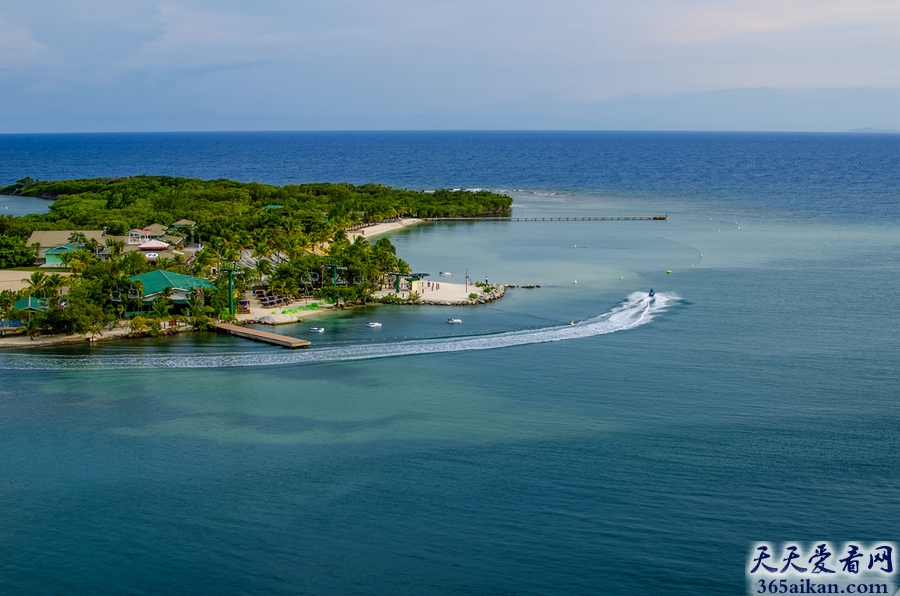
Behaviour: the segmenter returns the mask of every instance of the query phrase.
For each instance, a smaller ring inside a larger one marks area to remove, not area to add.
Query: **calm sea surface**
[[[223,133],[196,134],[0,136],[0,185],[26,176],[47,179],[148,173],[282,183],[322,181],[375,182],[414,188],[489,188],[509,192],[523,217],[668,213],[668,222],[429,223],[391,235],[399,254],[419,270],[542,287],[512,290],[499,302],[478,308],[374,307],[315,317],[327,329],[310,350],[293,352],[224,337],[197,335],[0,355],[0,594],[743,594],[745,565],[752,541],[875,541],[900,539],[900,281],[900,135],[563,133]],[[3,197],[0,214],[43,211],[45,202]],[[307,338],[310,320],[283,332]],[[644,296],[652,286],[659,294],[652,304]]]

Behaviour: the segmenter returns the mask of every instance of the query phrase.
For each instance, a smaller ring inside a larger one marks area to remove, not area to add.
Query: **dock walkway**
[[[566,217],[506,217],[502,216],[496,217],[453,217],[431,218],[423,218],[424,221],[511,221],[521,222],[548,221],[625,221],[648,220],[665,221],[668,215],[658,215],[656,216],[588,216]]]
[[[310,341],[277,334],[273,333],[226,323],[217,323],[216,329],[236,336],[292,349],[311,345]]]

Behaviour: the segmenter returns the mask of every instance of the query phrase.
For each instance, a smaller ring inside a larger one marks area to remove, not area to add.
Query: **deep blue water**
[[[0,183],[7,184],[26,176],[42,179],[160,174],[214,179],[220,177],[277,184],[328,181],[359,183],[375,182],[410,188],[476,187],[641,195],[666,193],[668,200],[713,199],[774,209],[863,219],[900,217],[897,196],[900,179],[900,135],[828,134],[594,132],[352,132],[171,133],[0,135]]]
[[[668,222],[426,224],[392,236],[400,254],[419,270],[449,270],[508,283],[541,283],[540,290],[515,289],[489,307],[466,309],[375,307],[315,319],[328,328],[315,349],[295,353],[223,337],[197,335],[0,356],[0,592],[14,594],[745,594],[744,568],[752,542],[897,540],[900,505],[899,253],[900,136],[604,133],[228,133],[186,135],[0,136],[0,180],[156,173],[282,183],[320,180],[373,181],[409,187],[491,187],[511,190],[519,210],[551,214],[669,211]],[[618,308],[638,312],[626,298],[651,286],[669,300],[647,322],[627,329],[605,314]],[[445,338],[450,314],[463,318],[465,338]],[[361,324],[373,318],[385,324],[376,334]],[[515,329],[542,328],[521,342]],[[302,336],[305,324],[284,330]],[[540,342],[545,331],[561,341]]]

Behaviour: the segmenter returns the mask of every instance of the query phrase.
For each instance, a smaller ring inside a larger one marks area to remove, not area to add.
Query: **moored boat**
[[[461,324],[462,320],[458,318],[448,318],[447,321],[448,324]]]
[[[325,329],[320,327],[312,327],[308,330],[311,332],[321,333],[324,332]]]
[[[371,328],[381,327],[382,325],[381,323],[377,322],[369,322],[365,323],[365,326]]]

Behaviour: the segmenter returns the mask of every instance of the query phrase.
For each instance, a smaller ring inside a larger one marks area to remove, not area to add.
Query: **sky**
[[[224,130],[496,129],[785,130],[838,131],[859,128],[900,129],[900,0],[544,0],[176,0],[168,3],[139,0],[0,0],[0,133],[49,132]]]

